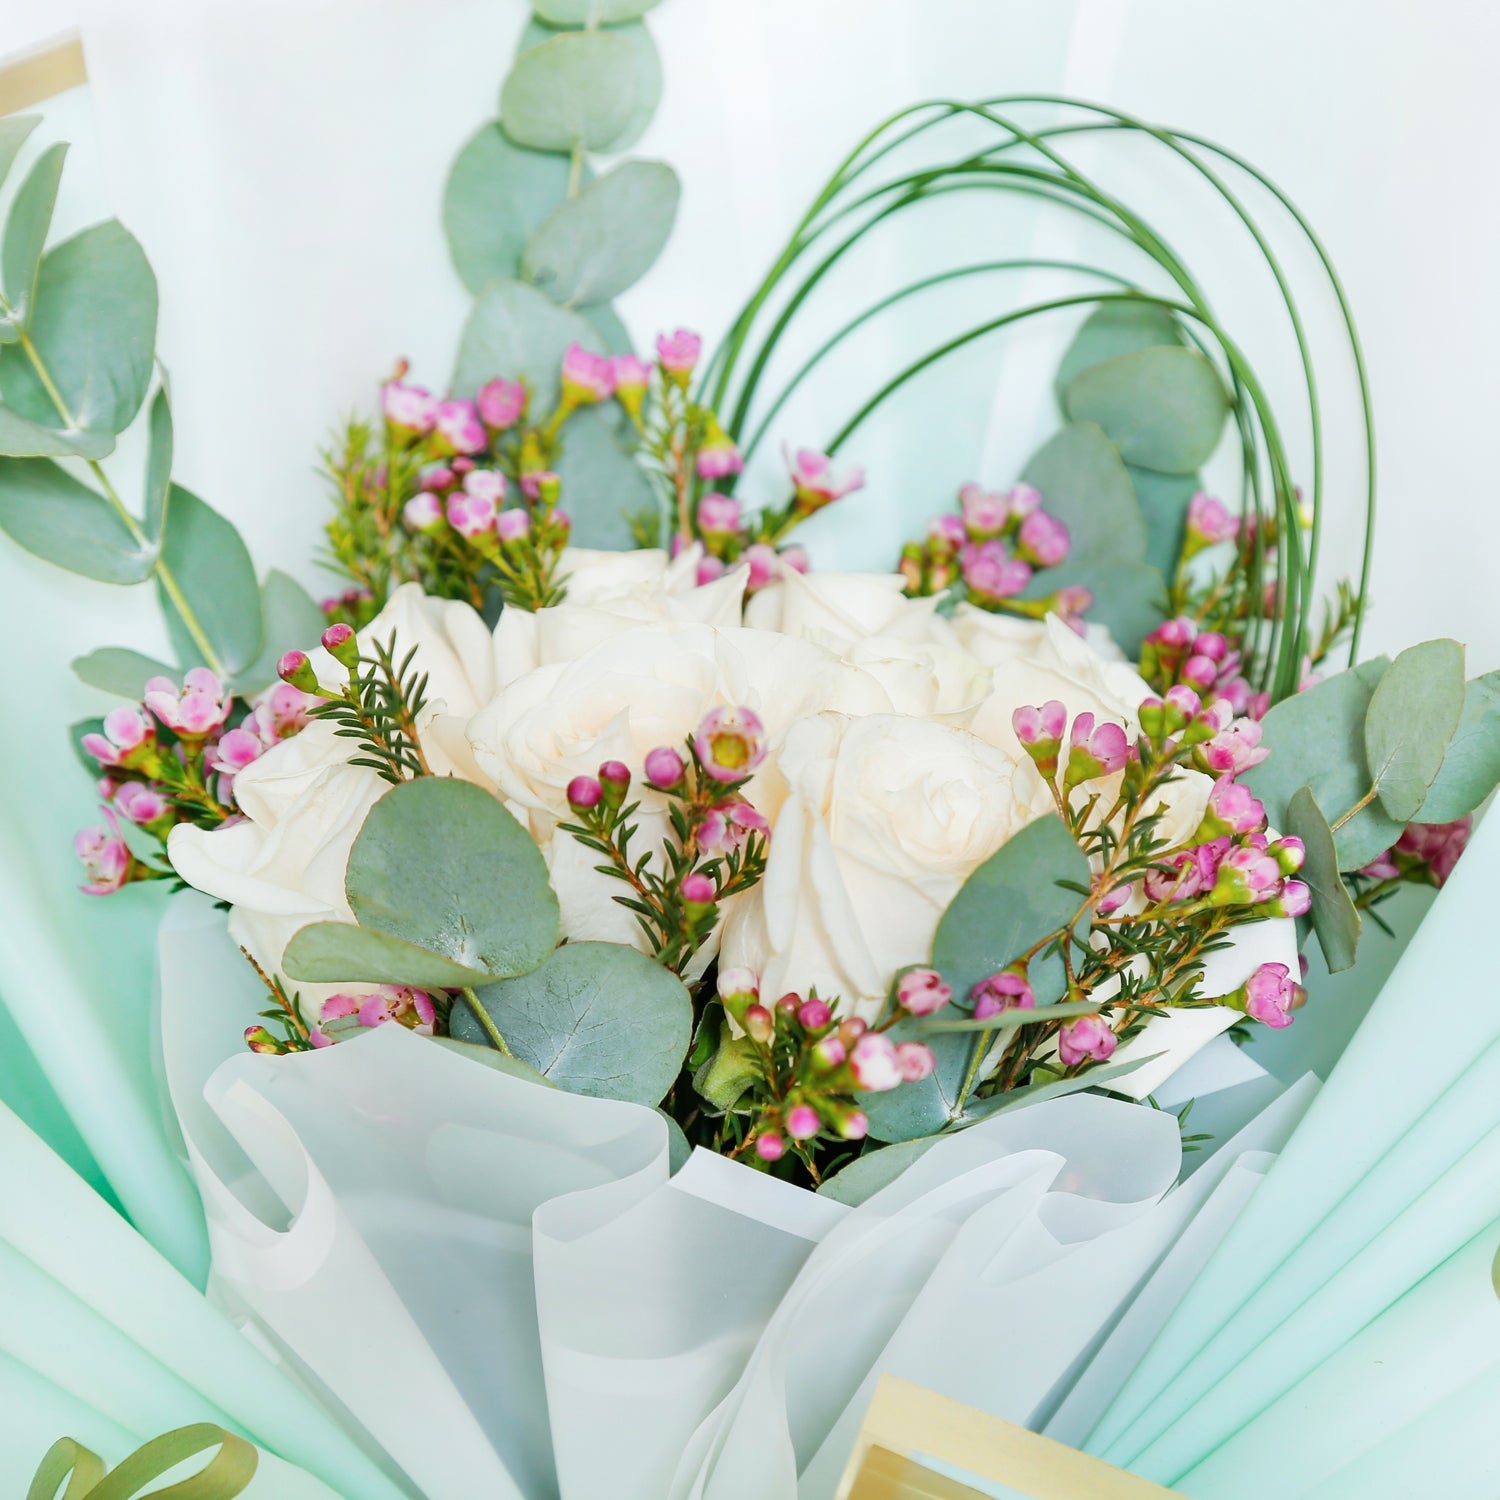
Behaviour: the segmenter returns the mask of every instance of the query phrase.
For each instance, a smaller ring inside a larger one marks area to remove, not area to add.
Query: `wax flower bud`
[[[278,676],[285,682],[306,693],[316,694],[320,691],[318,682],[306,653],[299,650],[287,651],[279,660],[277,670]]]
[[[446,511],[449,524],[464,538],[471,541],[495,532],[497,517],[497,502],[492,496],[476,495],[465,489],[454,492],[448,499]]]
[[[904,1082],[918,1082],[930,1076],[935,1070],[936,1060],[931,1048],[924,1044],[916,1042],[902,1042],[895,1047],[896,1063]]]
[[[929,968],[914,968],[901,975],[896,984],[896,996],[899,1005],[913,1015],[924,1016],[932,1014],[948,1004],[952,997],[952,991],[936,970]]]
[[[483,452],[488,444],[488,436],[474,403],[466,400],[449,399],[440,403],[436,411],[435,430],[440,447],[456,454],[469,455]]]
[[[1027,977],[1025,964],[1015,964],[980,981],[971,991],[974,1020],[985,1020],[1009,1010],[1035,1008],[1035,996]]]
[[[531,517],[527,511],[519,507],[512,507],[499,512],[495,521],[495,534],[502,545],[514,545],[524,541],[529,536],[531,529]]]
[[[651,376],[651,367],[634,355],[629,353],[614,356],[611,361],[615,399],[632,415],[638,415],[641,410],[649,387]]]
[[[902,1067],[897,1057],[895,1045],[884,1034],[867,1032],[857,1039],[849,1052],[848,1064],[858,1088],[864,1092],[884,1092],[896,1088],[903,1080]]]
[[[746,585],[747,594],[754,593],[774,582],[779,577],[779,556],[774,548],[764,543],[753,543],[741,555],[738,561],[749,569]]]
[[[1123,769],[1129,755],[1130,746],[1123,726],[1109,721],[1096,726],[1094,714],[1086,712],[1077,716],[1071,728],[1069,756],[1064,776],[1065,786],[1072,788],[1084,782],[1113,774]]]
[[[1263,829],[1267,820],[1264,807],[1248,788],[1225,776],[1216,781],[1210,793],[1205,813],[1192,842],[1205,843],[1224,836],[1238,836]]]
[[[738,473],[743,469],[743,460],[733,440],[723,431],[716,417],[710,412],[706,417],[696,457],[696,470],[699,477],[706,480],[719,480]]]
[[[1222,502],[1200,490],[1190,500],[1187,513],[1185,542],[1183,550],[1184,556],[1190,556],[1206,547],[1235,539],[1239,529],[1239,523]]]
[[[977,483],[964,484],[958,493],[962,519],[960,524],[964,534],[959,541],[959,545],[968,540],[981,541],[1000,536],[1012,519],[1012,511],[1009,496],[1003,493],[987,491]]]
[[[662,790],[670,790],[679,786],[684,780],[686,768],[683,758],[676,750],[668,746],[658,746],[646,754],[644,765],[645,777],[651,785]]]
[[[1116,1051],[1117,1038],[1107,1022],[1100,1015],[1085,1015],[1064,1026],[1058,1034],[1058,1054],[1065,1066],[1072,1067],[1089,1060],[1104,1062]]]
[[[714,780],[726,783],[738,782],[747,779],[763,761],[767,752],[766,733],[762,721],[754,711],[744,707],[727,706],[711,710],[701,722],[693,738],[694,751],[704,772]]]
[[[1306,915],[1311,909],[1312,900],[1310,887],[1300,880],[1288,879],[1283,882],[1279,893],[1263,904],[1266,914],[1272,916],[1295,918]]]
[[[566,788],[566,797],[569,804],[575,811],[587,811],[598,807],[603,798],[603,788],[600,780],[592,776],[580,775],[571,779]]]
[[[483,385],[477,393],[475,404],[481,420],[491,432],[502,432],[512,427],[523,417],[527,402],[527,390],[521,382],[496,377]]]
[[[394,431],[411,436],[424,435],[432,430],[437,416],[438,402],[426,389],[401,383],[406,367],[402,362],[397,378],[385,384],[381,390],[382,413],[386,422]]]
[[[601,764],[598,771],[598,777],[606,804],[612,808],[617,808],[623,804],[632,779],[629,767],[619,760],[610,760]]]
[[[357,667],[360,658],[358,643],[353,629],[346,623],[336,623],[326,628],[321,637],[321,645],[342,665],[351,669]]]
[[[704,495],[698,503],[696,514],[697,529],[704,538],[714,541],[739,534],[742,522],[741,505],[734,497],[713,492]]]
[[[664,375],[681,389],[685,389],[701,354],[702,342],[700,335],[680,327],[673,333],[659,335],[656,342],[658,360]]]
[[[960,558],[962,577],[977,604],[994,605],[1021,592],[1031,580],[1032,572],[1030,564],[1020,559],[1010,557],[1000,539],[992,539],[965,548]]]
[[[1015,485],[1007,492],[1005,497],[1010,509],[1011,515],[1017,519],[1023,519],[1038,510],[1042,503],[1042,496],[1039,490],[1033,486],[1023,482]]]
[[[742,967],[732,967],[720,971],[717,977],[717,993],[727,1007],[743,1009],[744,1005],[752,1004],[759,998],[759,978],[752,970]]]
[[[1268,962],[1261,965],[1238,991],[1223,1002],[1243,1011],[1252,1018],[1278,1030],[1290,1025],[1299,987],[1292,979],[1287,964]]]
[[[104,717],[101,727],[102,732],[85,734],[81,740],[82,748],[103,766],[130,768],[140,764],[154,749],[157,733],[148,715],[134,705],[123,705],[112,710]]]
[[[824,1037],[815,1044],[812,1050],[813,1065],[816,1070],[824,1073],[831,1072],[844,1064],[847,1058],[848,1047],[836,1034]]]
[[[570,344],[564,355],[561,367],[562,399],[564,407],[574,407],[593,404],[607,400],[614,390],[614,371],[609,357],[593,353],[576,342]]]
[[[1299,838],[1292,836],[1285,836],[1269,845],[1267,852],[1277,863],[1283,875],[1293,875],[1301,870],[1305,862],[1306,853],[1303,841]]]
[[[134,868],[134,861],[119,831],[118,821],[112,811],[106,807],[104,811],[107,826],[95,825],[81,830],[74,838],[74,851],[84,865],[85,882],[80,889],[91,895],[109,895],[118,891],[129,882]]]
[[[1059,700],[1049,700],[1040,706],[1021,706],[1012,713],[1012,727],[1022,747],[1035,763],[1043,775],[1050,779],[1057,772],[1062,739],[1067,727],[1067,709]]]
[[[1219,863],[1215,883],[1208,897],[1210,904],[1217,906],[1258,903],[1278,894],[1283,876],[1277,861],[1265,852],[1251,845],[1242,845],[1230,850]]]
[[[288,1049],[273,1037],[265,1027],[257,1023],[245,1029],[244,1038],[246,1045],[252,1052],[269,1055],[284,1055]]]
[[[799,1104],[794,1106],[785,1115],[785,1125],[787,1134],[795,1140],[802,1141],[808,1140],[817,1135],[823,1124],[816,1110],[807,1104]]]
[[[934,557],[946,557],[954,555],[968,543],[969,537],[963,520],[957,515],[946,513],[933,517],[929,523],[927,533],[927,546]],[[914,548],[914,556],[920,562],[924,554],[920,544],[908,544]]]
[[[756,1138],[756,1151],[759,1158],[768,1163],[775,1163],[784,1155],[785,1145],[783,1137],[774,1132],[764,1132]]]
[[[433,534],[443,529],[445,522],[443,503],[438,494],[425,490],[420,492],[405,504],[402,511],[403,524],[410,532]]]
[[[1017,556],[1039,567],[1054,567],[1066,560],[1070,549],[1070,534],[1067,525],[1059,519],[1037,509],[1028,515],[1021,524],[1017,537]]]
[[[685,906],[690,909],[697,908],[705,910],[713,905],[717,899],[717,890],[713,879],[704,873],[695,871],[684,877],[679,888],[680,894]]]
[[[772,1011],[757,1002],[747,1007],[743,1013],[742,1023],[747,1034],[755,1041],[763,1045],[770,1042],[774,1034],[775,1023]]]
[[[226,691],[216,674],[203,666],[187,671],[181,691],[166,677],[153,677],[146,683],[145,704],[160,722],[183,739],[202,739],[226,722],[232,706],[232,695]]]
[[[861,1140],[867,1136],[869,1128],[868,1116],[862,1111],[853,1110],[841,1116],[836,1125],[842,1140]]]
[[[840,477],[834,475],[830,456],[804,447],[788,457],[788,461],[793,488],[795,510],[802,515],[810,515],[863,486],[865,482],[864,470],[856,465]]]
[[[831,1008],[823,1001],[814,996],[801,1004],[797,1012],[798,1023],[810,1033],[820,1032],[831,1026],[833,1019]]]

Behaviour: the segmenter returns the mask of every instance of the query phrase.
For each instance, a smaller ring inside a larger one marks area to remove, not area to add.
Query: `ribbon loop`
[[[47,1452],[27,1494],[27,1500],[153,1500],[233,1500],[246,1489],[258,1469],[259,1453],[253,1445],[211,1423],[198,1423],[171,1431],[147,1443],[108,1473],[99,1457],[70,1439],[62,1439]],[[206,1465],[196,1473],[160,1489],[144,1489],[187,1460],[216,1449]],[[60,1497],[56,1492],[65,1479],[69,1483]]]

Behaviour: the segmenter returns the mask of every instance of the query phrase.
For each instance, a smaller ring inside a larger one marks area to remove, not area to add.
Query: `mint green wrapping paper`
[[[1088,1441],[1088,1449],[1168,1484],[1190,1470],[1485,1226],[1500,1206],[1500,1009],[1487,989],[1472,983],[1473,936],[1489,918],[1495,865],[1500,858],[1500,821],[1481,830],[1334,1073],[1259,1192]],[[1416,1046],[1418,1036],[1445,1039],[1430,1051]]]

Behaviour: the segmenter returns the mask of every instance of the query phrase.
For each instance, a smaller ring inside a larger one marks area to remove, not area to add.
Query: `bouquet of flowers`
[[[447,201],[455,263],[477,298],[445,393],[417,384],[404,360],[328,446],[327,558],[341,582],[320,605],[282,572],[260,579],[231,523],[173,480],[171,401],[154,379],[155,282],[137,243],[115,222],[45,248],[60,152],[31,167],[7,223],[0,353],[0,525],[23,547],[96,580],[156,583],[179,664],[109,646],[76,664],[83,679],[125,700],[74,733],[102,813],[76,840],[89,894],[115,897],[156,881],[204,892],[229,914],[184,896],[162,931],[161,1024],[167,1083],[209,1219],[214,1295],[376,1452],[391,1493],[758,1497],[831,1494],[877,1374],[891,1368],[1029,1424],[1086,1433],[1307,1107],[1310,1087],[1293,1088],[1181,1185],[1182,1124],[1150,1097],[1216,1037],[1289,1026],[1306,998],[1298,950],[1313,932],[1331,969],[1353,963],[1361,919],[1403,882],[1444,883],[1500,770],[1491,681],[1465,682],[1463,648],[1446,640],[1359,662],[1364,586],[1345,585],[1313,624],[1322,463],[1310,361],[1290,291],[1285,305],[1308,366],[1315,486],[1304,501],[1266,391],[1192,276],[1146,224],[1059,155],[1063,128],[1136,129],[1190,162],[1217,149],[1079,105],[1071,127],[1017,124],[1025,100],[931,107],[877,129],[837,172],[713,358],[682,328],[640,358],[607,305],[661,249],[677,206],[676,178],[659,162],[588,169],[639,130],[641,24],[629,5],[604,29],[542,6],[490,124],[458,158]],[[1079,266],[1106,286],[995,315],[889,380],[821,450],[788,446],[780,479],[747,464],[819,354],[768,402],[759,383],[823,266],[788,293],[786,277],[926,195],[987,174],[1105,217],[1167,277],[1168,292]],[[978,335],[1073,306],[1087,311],[1056,377],[1064,425],[1007,488],[969,483],[879,575],[815,568],[795,535],[814,514],[856,512],[866,477],[841,451],[893,390]],[[953,164],[882,177],[897,143],[956,122],[990,132]],[[149,399],[149,460],[139,507],[128,505],[104,461]],[[1199,473],[1231,429],[1243,503],[1217,500]],[[393,1371],[422,1407],[421,1421],[391,1414]],[[26,124],[0,121],[0,168],[18,153]],[[971,1341],[973,1319],[1010,1330],[1006,1346]]]

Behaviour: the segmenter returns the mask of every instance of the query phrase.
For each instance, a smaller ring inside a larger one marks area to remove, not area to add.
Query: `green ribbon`
[[[144,1495],[170,1500],[233,1500],[245,1490],[257,1470],[259,1456],[255,1446],[213,1424],[199,1423],[174,1430],[150,1441],[109,1472],[100,1458],[70,1438],[61,1439],[46,1453],[28,1491],[26,1500],[131,1500]],[[196,1474],[159,1489],[143,1489],[183,1462],[212,1450],[214,1456]]]

